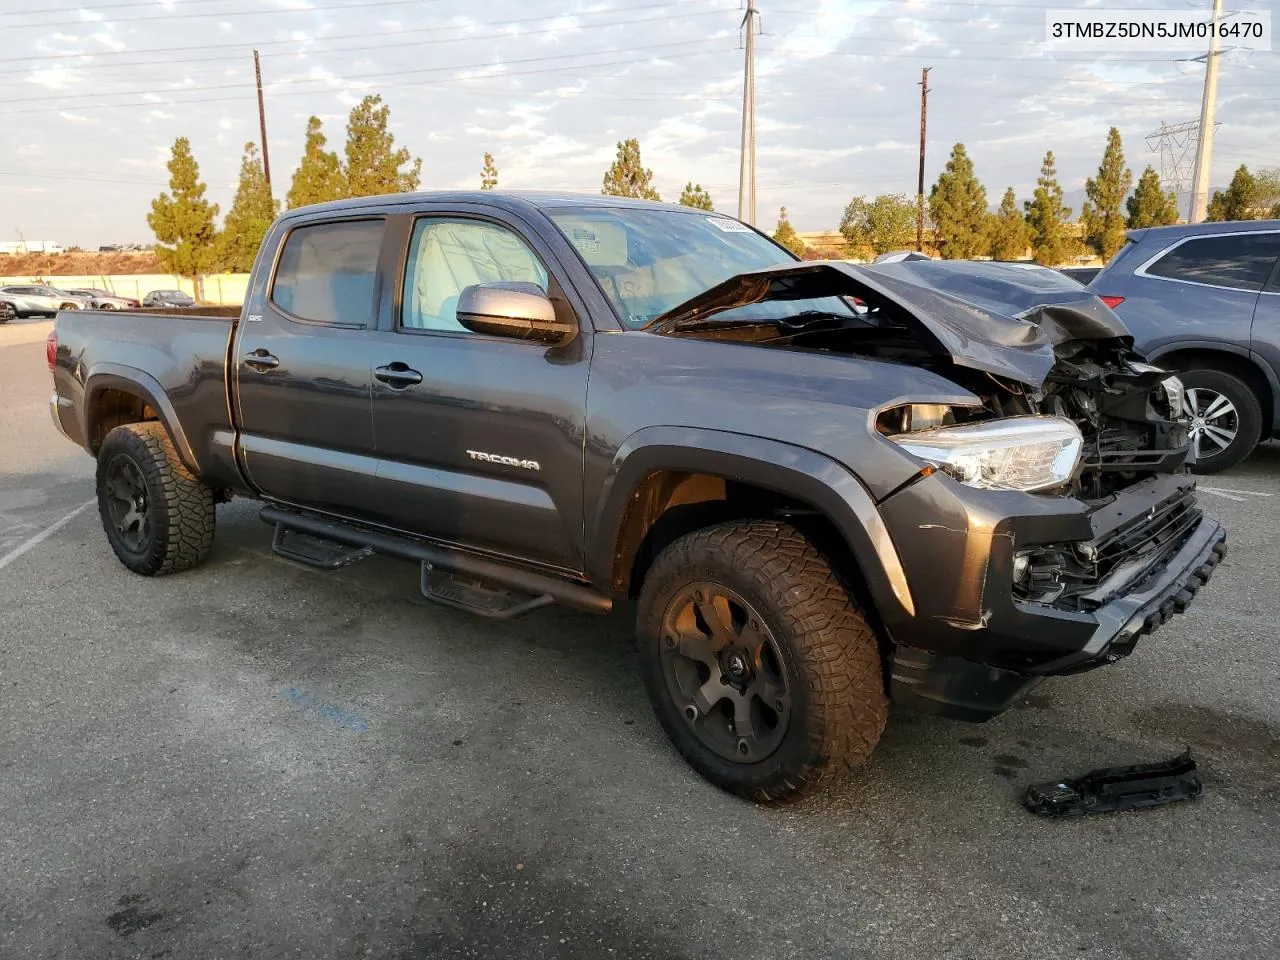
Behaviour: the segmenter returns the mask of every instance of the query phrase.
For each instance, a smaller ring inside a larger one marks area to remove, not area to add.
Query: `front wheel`
[[[1190,436],[1195,458],[1193,473],[1208,474],[1219,472],[1237,464],[1250,454],[1259,442],[1262,422],[1261,404],[1253,390],[1239,378],[1219,370],[1201,367],[1178,374],[1183,384],[1187,410],[1191,418]]]
[[[688,534],[661,552],[644,581],[638,609],[638,636],[646,687],[661,725],[689,764],[709,781],[730,792],[760,802],[786,802],[813,791],[844,770],[864,762],[874,750],[886,721],[887,706],[876,634],[822,554],[792,526],[775,520],[729,523]]]
[[[101,519],[109,542],[118,559],[133,572],[149,576],[162,575],[186,570],[201,563],[210,551],[214,535],[215,509],[212,491],[198,480],[180,460],[162,423],[144,422],[116,427],[108,433],[99,452],[96,477],[97,497]]]

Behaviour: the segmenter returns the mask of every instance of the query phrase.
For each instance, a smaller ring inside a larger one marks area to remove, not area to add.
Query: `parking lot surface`
[[[1193,606],[1115,666],[1042,684],[1009,714],[981,727],[895,712],[873,761],[819,797],[781,810],[753,806],[714,790],[684,765],[656,726],[639,681],[628,608],[602,619],[552,608],[503,625],[444,609],[419,598],[414,566],[377,557],[325,574],[278,559],[250,501],[222,506],[208,564],[187,574],[149,580],[129,573],[111,555],[92,505],[92,461],[55,432],[47,413],[46,322],[13,322],[0,328],[0,958],[544,957],[1255,958],[1280,955],[1280,643],[1280,452],[1268,446],[1232,472],[1201,479],[1204,506],[1227,524],[1231,554]],[[1200,802],[1055,823],[1032,817],[1018,803],[1025,785],[1106,765],[1163,758],[1190,747],[1207,783]]]

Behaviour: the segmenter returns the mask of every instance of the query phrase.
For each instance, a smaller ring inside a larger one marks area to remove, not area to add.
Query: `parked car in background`
[[[5,323],[17,317],[17,311],[12,301],[1,295],[0,296],[0,323]]]
[[[196,301],[189,295],[178,290],[157,290],[147,293],[142,302],[142,307],[191,307],[196,305]]]
[[[95,288],[79,288],[68,292],[87,297],[92,308],[97,309],[124,309],[139,308],[140,302],[136,299],[117,295],[111,292]]]
[[[82,291],[78,291],[64,288],[53,288],[59,295],[73,298],[80,302],[82,309],[91,309],[93,305],[93,296]]]
[[[70,310],[81,309],[87,304],[79,298],[47,285],[32,284],[0,287],[0,292],[13,304],[17,317],[46,316],[54,316],[60,310]]]
[[[1135,337],[1136,346],[1152,363],[1180,371],[1192,420],[1193,446],[1197,472],[1210,473],[1225,469],[1244,459],[1261,439],[1276,436],[1280,426],[1280,220],[1167,226],[1129,231],[1127,244],[1087,286],[1118,313]]]
[[[1059,272],[1085,285],[1091,282],[1103,268],[1099,266],[1093,267],[1067,267],[1059,268]]]

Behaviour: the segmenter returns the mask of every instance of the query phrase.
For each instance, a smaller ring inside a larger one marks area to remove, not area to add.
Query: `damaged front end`
[[[1192,447],[1178,377],[1145,362],[1122,323],[1102,302],[1054,271],[990,264],[919,261],[861,267],[840,263],[794,265],[732,279],[655,322],[660,333],[726,338],[773,347],[849,354],[930,369],[963,389],[968,400],[905,397],[873,412],[871,426],[882,441],[911,455],[922,466],[915,476],[878,498],[878,506],[898,553],[914,600],[913,613],[887,612],[883,623],[894,645],[890,688],[894,699],[927,711],[975,721],[997,715],[1043,676],[1084,671],[1129,654],[1139,638],[1185,608],[1225,554],[1225,533],[1196,504],[1194,479],[1186,470]],[[857,298],[856,316],[735,322],[725,313],[748,304],[823,297]]]

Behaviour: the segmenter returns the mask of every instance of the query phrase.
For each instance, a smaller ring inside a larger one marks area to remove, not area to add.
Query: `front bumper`
[[[1110,505],[1091,513],[1079,500],[970,489],[940,474],[918,482],[881,504],[881,511],[899,553],[916,606],[915,617],[889,616],[884,624],[895,646],[890,687],[893,700],[927,711],[972,720],[986,719],[1003,711],[1043,676],[1078,672],[1118,660],[1132,651],[1140,638],[1185,609],[1225,555],[1225,533],[1218,522],[1202,516],[1182,538],[1151,558],[1098,608],[1086,611],[1015,600],[1012,575],[1014,551],[1035,545],[1093,541],[1110,531],[1109,524],[1126,522],[1172,497],[1189,495],[1194,479],[1181,473],[1138,484],[1120,493]],[[938,570],[956,571],[939,578]]]

